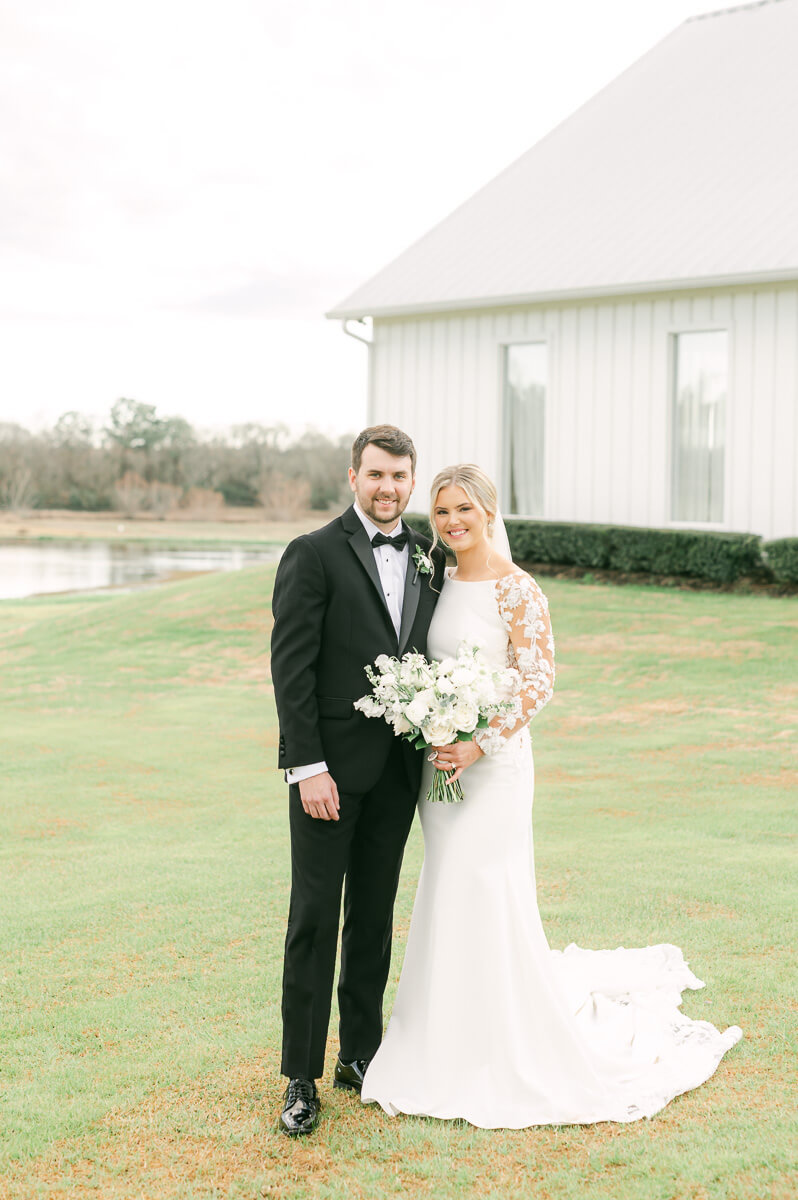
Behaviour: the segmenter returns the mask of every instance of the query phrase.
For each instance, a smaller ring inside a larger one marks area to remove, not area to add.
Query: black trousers
[[[298,784],[289,788],[292,871],[291,897],[285,948],[282,1009],[283,1021],[282,1074],[315,1079],[322,1077],[331,1005],[343,886],[345,882],[342,948],[338,990],[340,1021],[340,1054],[344,1061],[373,1058],[383,1034],[382,1000],[390,966],[393,911],[404,848],[415,811],[417,788],[409,779],[406,750],[397,738],[392,744],[383,774],[375,786],[366,793],[341,793],[338,822],[311,818],[302,808]]]

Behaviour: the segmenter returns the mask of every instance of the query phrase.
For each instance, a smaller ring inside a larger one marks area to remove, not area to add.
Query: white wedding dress
[[[426,850],[396,1000],[385,1038],[367,1071],[362,1090],[363,1102],[378,1102],[389,1115],[404,1113],[465,1120],[483,1128],[520,1128],[533,1125],[628,1121],[653,1115],[676,1095],[698,1086],[712,1075],[724,1053],[742,1037],[736,1025],[722,1033],[711,1024],[687,1018],[679,1009],[683,989],[702,987],[676,946],[590,951],[571,945],[563,953],[549,949],[536,903],[532,832],[533,764],[527,720],[550,698],[553,679],[553,648],[545,597],[527,575],[517,572],[499,581],[445,581],[428,636],[429,657],[439,659],[454,654],[461,640],[476,641],[494,667],[517,666],[521,679],[516,718],[480,742],[486,752],[461,778],[465,797],[459,805],[426,802],[432,766],[426,765],[419,806]],[[513,724],[524,727],[510,736]]]

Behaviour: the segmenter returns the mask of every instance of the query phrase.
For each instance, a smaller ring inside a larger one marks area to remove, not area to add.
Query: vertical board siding
[[[545,414],[545,460],[547,468],[544,484],[544,513],[558,512],[558,477],[563,449],[563,437],[560,407],[561,399],[561,355],[562,341],[560,333],[562,315],[560,308],[546,311],[543,334],[547,343],[547,390]]]
[[[668,332],[669,321],[673,321],[673,314],[669,318],[667,301],[658,298],[650,305],[648,384],[648,436],[646,460],[647,483],[644,519],[633,522],[656,526],[669,524],[671,517],[671,425],[672,421],[671,366],[671,339]],[[689,309],[683,317],[686,327],[690,328]]]
[[[592,305],[581,307],[577,313],[576,381],[575,396],[575,422],[570,432],[575,444],[575,473],[573,483],[575,520],[583,520],[582,513],[592,512],[592,482],[594,462],[593,455],[593,417],[596,361],[596,308]]]
[[[616,524],[625,522],[629,508],[629,481],[633,456],[631,435],[633,414],[632,357],[632,335],[633,305],[623,302],[616,307],[612,349],[612,432],[610,456],[607,466],[609,478],[609,521]]]
[[[647,503],[647,461],[650,423],[652,351],[652,308],[649,303],[637,302],[633,304],[632,345],[632,393],[630,398],[631,416],[630,428],[631,460],[627,467],[629,488],[626,510],[620,520],[624,524],[644,524],[648,522]]]
[[[615,305],[606,304],[596,308],[596,338],[591,421],[593,430],[592,451],[593,468],[591,472],[591,511],[596,514],[594,520],[604,523],[611,521],[611,493],[614,461],[617,469],[621,465],[614,446],[615,412],[616,404],[614,370],[615,324]]]
[[[729,453],[726,465],[727,496],[729,500],[729,510],[726,514],[726,521],[731,529],[750,530],[752,491],[750,451],[755,402],[753,373],[755,360],[753,295],[749,292],[735,296],[733,302],[733,327],[730,351],[730,376],[731,384],[727,417],[727,427],[729,439]]]
[[[798,534],[798,284],[769,288],[732,289],[487,310],[374,321],[369,411],[372,420],[396,423],[413,435],[419,454],[417,493],[412,506],[425,510],[431,478],[440,467],[456,461],[477,461],[502,485],[503,459],[502,348],[509,342],[546,341],[549,349],[546,407],[546,518],[661,526],[670,524],[672,387],[670,355],[674,333],[723,327],[729,330],[729,369],[725,453],[726,486],[723,527],[772,537]]]
[[[749,468],[752,482],[751,493],[751,505],[748,524],[752,529],[773,528],[772,496],[773,492],[773,421],[775,360],[776,354],[775,333],[775,294],[771,291],[756,293],[754,297],[754,333],[756,346],[750,457]]]
[[[577,423],[577,405],[578,313],[575,308],[566,308],[561,314],[560,383],[554,406],[560,416],[560,440],[561,458],[557,466],[560,502],[546,516],[569,520],[577,520],[577,511],[575,491],[577,439],[575,435]]]
[[[777,348],[774,393],[775,416],[772,429],[774,537],[790,536],[798,531],[798,292],[781,291],[777,296],[775,342]]]

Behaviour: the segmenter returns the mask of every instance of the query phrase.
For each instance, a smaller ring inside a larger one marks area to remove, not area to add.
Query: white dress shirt
[[[388,610],[398,638],[400,633],[404,591],[410,551],[409,543],[400,550],[384,545],[373,548],[374,558]],[[322,761],[293,768],[286,769],[285,776],[288,783],[298,783],[305,779],[326,772],[328,768],[326,762]],[[370,541],[377,532],[385,532],[366,516],[355,500],[354,509],[366,532]],[[398,534],[403,528],[401,519],[391,534]]]

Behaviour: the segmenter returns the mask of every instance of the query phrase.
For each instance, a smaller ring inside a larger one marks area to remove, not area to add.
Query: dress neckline
[[[469,580],[459,579],[448,573],[446,577],[448,581],[463,584],[479,584],[490,583],[492,585],[499,581],[495,578],[492,578],[484,580]]]

